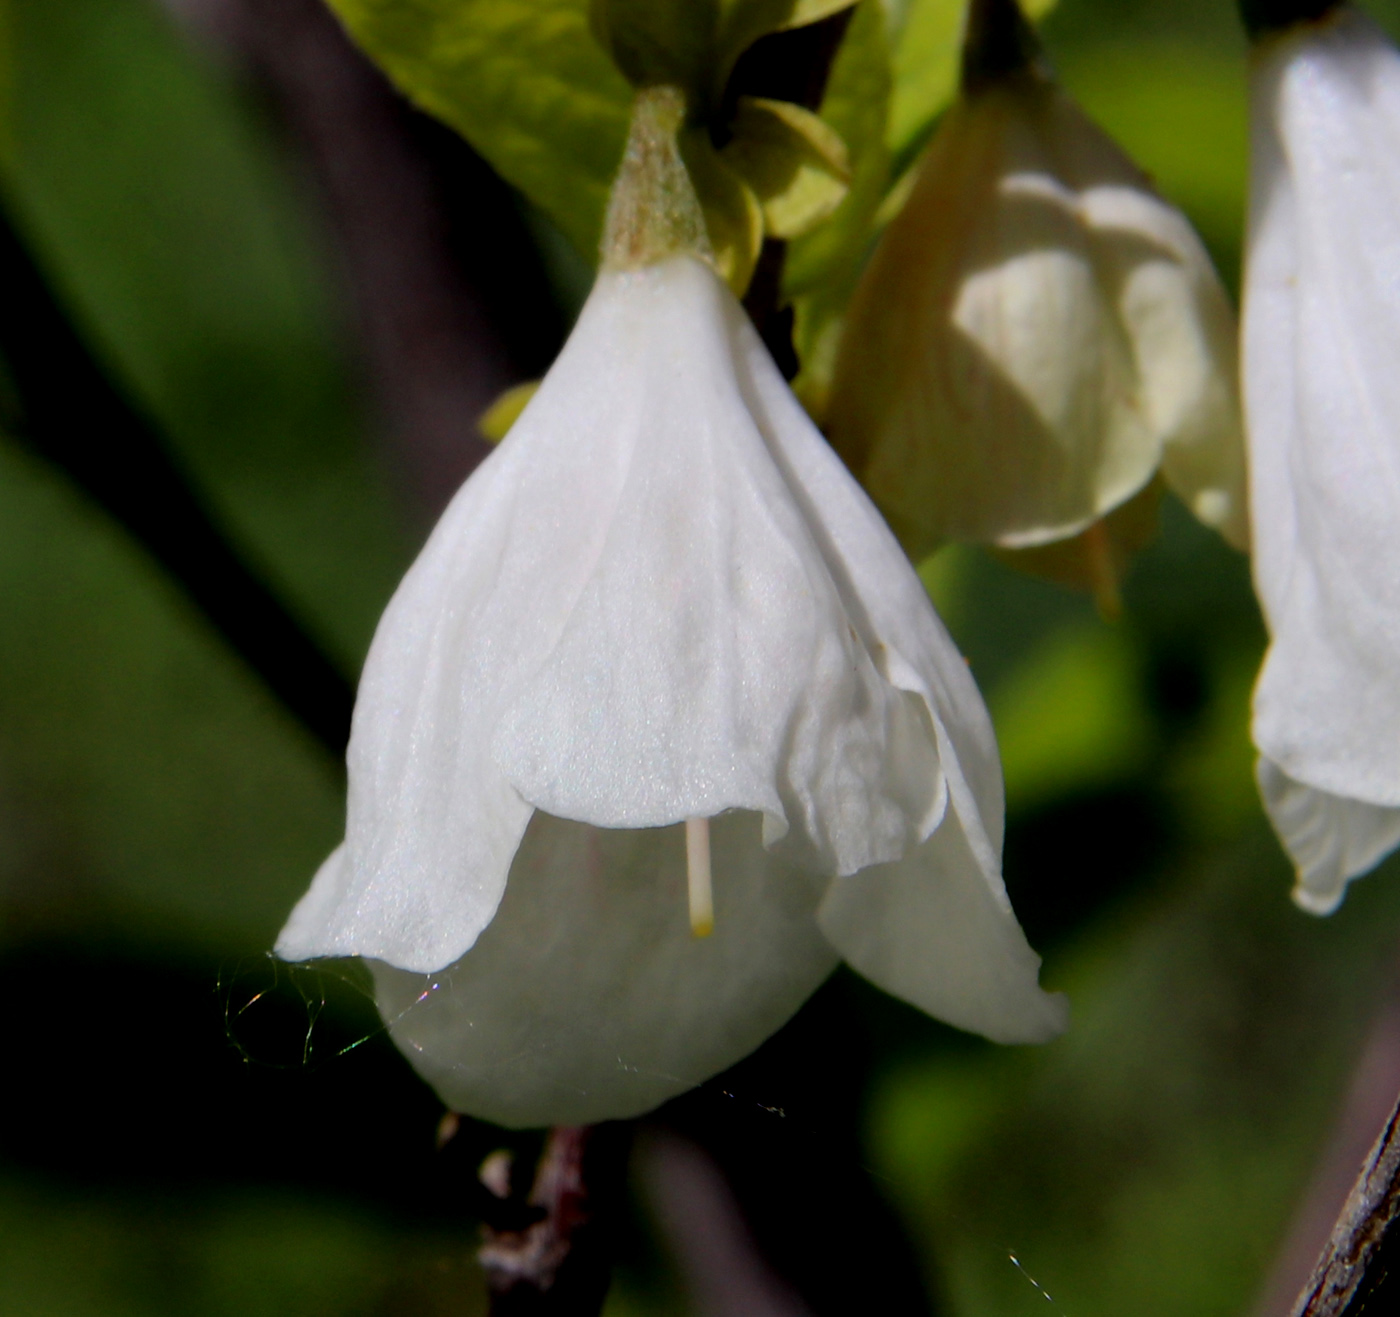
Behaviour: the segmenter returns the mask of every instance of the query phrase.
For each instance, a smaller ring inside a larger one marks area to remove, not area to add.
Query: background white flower
[[[1400,346],[1400,55],[1370,19],[1345,5],[1320,22],[1302,24],[1260,41],[1252,73],[1251,199],[1244,306],[1244,364],[1256,584],[1272,638],[1255,694],[1253,736],[1261,753],[1260,782],[1271,817],[1299,868],[1298,901],[1307,908],[1324,913],[1339,903],[1347,880],[1371,866],[1400,840]]]
[[[1036,63],[963,92],[937,129],[904,207],[889,224],[851,302],[826,421],[834,443],[916,556],[951,538],[1023,548],[1073,536],[1141,490],[1158,470],[1201,519],[1244,547],[1244,475],[1232,311],[1206,252],[1185,216],[1155,193],[1145,175]]]

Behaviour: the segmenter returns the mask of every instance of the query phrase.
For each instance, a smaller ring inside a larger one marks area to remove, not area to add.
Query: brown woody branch
[[[1394,1311],[1388,1305],[1396,1299],[1389,1284],[1392,1273],[1400,1277],[1400,1230],[1395,1227],[1400,1211],[1400,1105],[1399,1101],[1367,1158],[1313,1274],[1295,1304],[1294,1317],[1357,1317],[1363,1311]]]
[[[614,1217],[619,1208],[631,1126],[611,1124],[602,1126],[554,1127],[548,1134],[526,1203],[535,1219],[509,1229],[484,1225],[479,1258],[485,1273],[494,1317],[544,1317],[549,1314],[592,1317],[601,1310],[610,1279]]]

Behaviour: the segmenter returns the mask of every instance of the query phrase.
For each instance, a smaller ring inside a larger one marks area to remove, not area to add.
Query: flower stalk
[[[624,1125],[557,1126],[548,1133],[527,1202],[539,1218],[518,1229],[484,1228],[478,1257],[485,1274],[493,1317],[591,1317],[600,1312],[607,1293],[611,1260],[612,1218],[618,1208],[630,1139],[630,1127]]]
[[[631,131],[606,216],[600,255],[603,270],[629,270],[655,263],[675,254],[688,253],[712,262],[713,254],[702,211],[678,146],[678,135],[687,114],[684,94],[674,85],[645,88],[635,98]]]
[[[973,95],[1025,69],[1041,60],[1040,43],[1016,0],[972,0],[967,16],[962,56],[961,83],[964,94]]]
[[[1240,0],[1239,8],[1244,25],[1251,36],[1256,38],[1265,33],[1285,29],[1298,23],[1318,20],[1337,7],[1342,0]]]

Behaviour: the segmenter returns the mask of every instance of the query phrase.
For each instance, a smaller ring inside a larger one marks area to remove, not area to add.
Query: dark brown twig
[[[1299,22],[1316,21],[1338,6],[1341,0],[1239,0],[1240,13],[1247,31],[1255,38],[1271,30],[1281,30]]]
[[[484,1239],[479,1254],[491,1297],[491,1312],[498,1317],[542,1317],[546,1314],[592,1317],[601,1310],[611,1272],[611,1218],[620,1195],[630,1130],[625,1125],[554,1127],[548,1134],[527,1203],[542,1212],[538,1219],[517,1229],[483,1228]]]
[[[410,108],[348,36],[321,0],[164,0],[219,49],[237,60],[272,102],[316,188],[356,319],[361,363],[378,407],[391,468],[402,480],[411,511],[429,526],[489,447],[474,430],[477,418],[509,386],[545,371],[565,331],[536,250],[509,190],[454,132]]]
[[[60,469],[123,526],[180,585],[206,618],[301,723],[337,760],[345,753],[353,698],[348,680],[231,542],[166,447],[157,427],[101,365],[0,205],[0,284],[6,291],[0,306],[0,352],[6,365],[17,414],[6,419],[15,437]]]
[[[1356,1317],[1376,1298],[1387,1280],[1400,1247],[1400,1231],[1394,1227],[1400,1212],[1400,1103],[1396,1104],[1386,1125],[1367,1158],[1310,1281],[1298,1298],[1293,1317]]]

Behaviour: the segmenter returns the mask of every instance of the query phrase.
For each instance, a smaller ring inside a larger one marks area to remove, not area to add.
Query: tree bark
[[[1382,1132],[1369,1154],[1313,1274],[1294,1306],[1294,1317],[1358,1317],[1362,1311],[1378,1313],[1393,1311],[1400,1296],[1400,1230],[1395,1223],[1400,1215],[1400,1102],[1396,1104]]]

